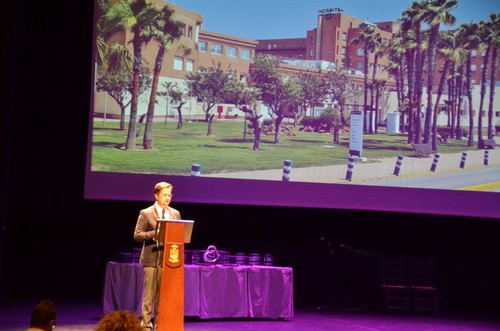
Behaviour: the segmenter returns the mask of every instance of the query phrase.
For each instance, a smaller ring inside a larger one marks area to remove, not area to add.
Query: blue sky
[[[318,10],[328,8],[342,8],[344,14],[372,22],[393,21],[400,17],[402,11],[408,8],[413,0],[261,0],[171,0],[171,2],[189,10],[202,14],[204,18],[203,30],[221,33],[251,39],[298,38],[306,37],[306,31],[316,27],[316,19]],[[457,18],[457,24],[472,22],[488,21],[491,13],[500,13],[500,0],[458,0],[458,7],[452,12]]]

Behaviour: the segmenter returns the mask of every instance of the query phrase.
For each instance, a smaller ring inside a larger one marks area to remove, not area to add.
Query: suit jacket
[[[138,242],[143,242],[143,247],[141,252],[140,261],[141,264],[146,267],[154,267],[162,263],[163,255],[163,244],[160,244],[154,241],[155,231],[157,223],[157,219],[161,217],[157,213],[154,203],[153,205],[140,211],[134,233],[134,240]],[[169,214],[171,219],[181,219],[180,212],[177,210],[169,206],[168,208]]]

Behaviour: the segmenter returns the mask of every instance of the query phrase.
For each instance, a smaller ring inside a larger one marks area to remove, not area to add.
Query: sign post
[[[349,151],[349,156],[354,156],[361,157],[362,153],[363,143],[363,112],[358,110],[351,111],[350,128]]]

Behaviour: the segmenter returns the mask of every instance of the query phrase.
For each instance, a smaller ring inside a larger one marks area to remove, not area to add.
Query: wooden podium
[[[159,219],[157,223],[156,240],[164,244],[164,252],[162,264],[162,275],[159,296],[159,301],[156,322],[157,331],[184,331],[184,243],[190,242],[194,221],[190,220],[163,220]]]

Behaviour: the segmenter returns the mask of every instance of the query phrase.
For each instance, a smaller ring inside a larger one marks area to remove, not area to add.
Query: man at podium
[[[159,292],[162,272],[163,250],[163,244],[154,240],[156,233],[158,219],[180,220],[181,216],[179,211],[169,206],[172,198],[173,187],[170,183],[164,182],[159,182],[154,187],[154,195],[156,202],[152,205],[140,211],[137,221],[134,233],[134,240],[138,242],[143,242],[143,245],[140,258],[140,262],[143,266],[144,274],[144,292],[142,308],[142,319],[141,323],[145,330],[152,330],[152,316],[154,307],[155,319],[157,322]]]

